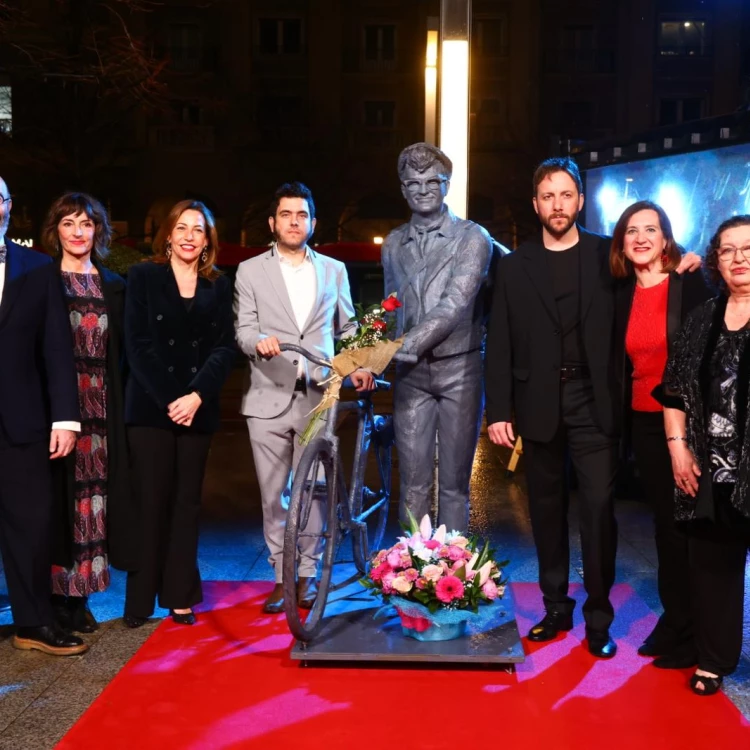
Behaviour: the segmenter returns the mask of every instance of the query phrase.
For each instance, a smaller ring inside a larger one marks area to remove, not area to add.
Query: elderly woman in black
[[[741,654],[745,560],[750,541],[750,416],[748,405],[750,369],[750,216],[736,216],[721,224],[706,251],[706,268],[725,293],[697,308],[686,321],[667,366],[661,388],[666,432],[675,482],[675,517],[689,522],[690,583],[693,591],[695,636],[699,667],[689,682],[693,691],[702,696],[718,692],[724,676],[734,672]]]
[[[139,537],[140,558],[138,569],[128,575],[124,620],[128,627],[141,627],[153,612],[156,596],[177,623],[191,625],[196,621],[191,608],[202,600],[201,580],[197,565],[198,522],[204,473],[212,436],[219,423],[219,394],[232,366],[235,353],[231,285],[214,267],[219,242],[212,213],[201,202],[185,200],[172,207],[153,244],[154,262],[139,264],[129,270],[129,290],[125,314],[125,341],[131,375],[127,384],[125,409],[134,493],[140,505],[141,525]]]
[[[49,208],[42,231],[42,243],[47,252],[56,257],[72,330],[81,416],[81,430],[77,437],[75,450],[68,457],[54,461],[52,466],[59,502],[53,537],[52,598],[56,619],[62,628],[87,634],[98,629],[98,624],[88,605],[88,595],[107,589],[110,579],[109,564],[128,570],[134,563],[133,551],[127,542],[134,525],[128,479],[128,461],[123,414],[122,342],[125,283],[120,276],[106,268],[103,263],[109,252],[111,230],[106,210],[98,200],[84,193],[72,192],[61,196]]]

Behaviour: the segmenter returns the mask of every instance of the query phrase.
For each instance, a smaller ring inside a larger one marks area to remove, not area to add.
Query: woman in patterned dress
[[[112,519],[129,505],[123,417],[123,388],[121,374],[121,342],[125,284],[122,278],[100,265],[108,253],[111,231],[105,208],[94,198],[82,193],[67,193],[54,202],[47,215],[43,231],[43,243],[48,252],[56,254],[71,326],[78,383],[81,422],[74,452],[68,458],[55,461],[53,467],[59,500],[53,538],[52,597],[56,616],[61,626],[72,631],[90,633],[99,627],[88,605],[88,595],[107,589],[110,580],[109,563],[113,553],[118,567],[130,567],[132,552],[120,549],[119,537],[111,535]]]
[[[689,684],[699,696],[717,693],[724,678],[736,669],[742,649],[745,566],[750,537],[750,215],[733,217],[721,224],[706,250],[706,268],[724,293],[700,306],[689,316],[678,337],[665,371],[660,396],[664,406],[665,428],[675,483],[674,510],[676,520],[689,522],[689,583],[691,588],[698,666]]]

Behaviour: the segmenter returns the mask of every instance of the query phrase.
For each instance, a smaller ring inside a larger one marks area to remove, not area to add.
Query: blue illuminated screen
[[[703,254],[708,241],[722,221],[734,215],[750,213],[750,143],[735,146],[658,158],[588,170],[586,174],[585,226],[590,230],[610,236],[622,211],[629,205],[640,200],[652,200],[663,207],[670,219],[677,242],[688,250]]]

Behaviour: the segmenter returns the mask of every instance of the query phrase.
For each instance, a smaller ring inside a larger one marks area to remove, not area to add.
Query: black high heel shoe
[[[124,623],[128,628],[133,629],[141,627],[148,622],[148,618],[132,615],[124,614],[123,619]]]
[[[192,611],[185,613],[177,613],[173,610],[170,610],[170,614],[173,621],[178,624],[185,625],[193,625],[196,623],[197,619],[195,615]]]
[[[714,677],[699,675],[696,673],[690,678],[690,689],[697,695],[706,696],[713,695],[719,691],[723,682],[723,676]],[[703,689],[698,688],[697,685],[699,682],[703,684]]]

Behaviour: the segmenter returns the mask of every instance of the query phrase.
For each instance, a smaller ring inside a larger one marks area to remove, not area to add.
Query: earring
[[[204,250],[201,256],[201,260],[203,263],[207,262],[208,258],[208,255],[206,251]]]
[[[171,247],[171,243],[172,242],[168,241],[166,246],[165,255],[168,261],[171,257],[172,252]]]

